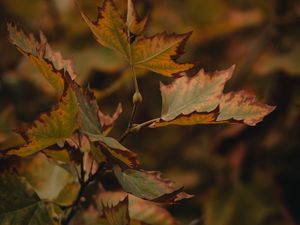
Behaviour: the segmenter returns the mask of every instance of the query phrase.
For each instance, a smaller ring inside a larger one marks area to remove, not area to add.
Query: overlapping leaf
[[[148,20],[148,16],[147,16],[142,19],[140,19],[137,13],[134,5],[132,0],[128,0],[127,11],[127,26],[130,32],[136,35],[140,35],[144,30]]]
[[[117,192],[101,191],[97,198],[97,202],[103,203],[103,205],[99,204],[98,207],[102,212],[102,206],[108,204],[113,204],[113,205],[117,203],[121,200],[128,196],[129,203],[128,205],[129,211],[129,215],[132,220],[139,221],[143,224],[154,225],[178,225],[177,221],[173,218],[171,214],[160,204],[138,198],[130,194],[123,192]]]
[[[114,4],[111,0],[105,0],[102,8],[99,8],[97,21],[93,22],[83,13],[81,13],[83,18],[93,33],[97,41],[102,45],[115,51],[127,59],[129,58],[129,45],[127,39],[127,35],[125,31],[126,27],[126,24],[124,20],[120,15],[117,10]]]
[[[66,95],[62,99],[57,108],[49,114],[43,114],[26,133],[26,137],[28,145],[17,150],[13,150],[8,154],[15,154],[23,157],[34,153],[44,149],[71,136],[75,128],[77,121],[77,110],[79,126],[82,132],[90,137],[92,137],[94,141],[98,141],[108,150],[110,155],[131,167],[135,167],[138,163],[136,159],[136,154],[127,149],[116,140],[112,138],[103,136],[100,121],[98,115],[99,109],[93,93],[88,89],[84,90],[74,81],[75,75],[74,71],[69,60],[64,60],[59,53],[53,51],[42,34],[41,37],[41,43],[37,42],[32,35],[26,36],[23,31],[18,31],[17,27],[11,24],[8,24],[11,42],[38,67],[49,82],[58,92],[60,96],[67,85],[69,88]],[[112,3],[108,1],[105,7],[109,10],[113,7]],[[109,128],[112,124],[103,125]]]
[[[179,64],[174,61],[176,59],[183,53],[184,44],[189,37],[191,33],[189,33],[178,35],[174,34],[170,35],[164,34],[158,34],[154,36],[150,37],[144,37],[138,40],[132,44],[132,60],[135,66],[139,68],[147,69],[166,76],[171,76],[190,69],[194,66],[191,64]]]
[[[121,201],[116,205],[112,207],[106,206],[107,207],[103,207],[103,214],[106,220],[109,225],[128,225],[130,224],[130,220],[128,206],[128,197],[124,197],[126,198],[122,201]]]
[[[50,225],[54,225],[54,223],[50,217],[48,213],[46,205],[26,182],[24,179],[13,176],[15,175],[2,174],[0,178],[0,224],[3,225],[13,224],[20,225],[30,225],[37,224]]]
[[[166,76],[170,76],[175,75],[192,68],[193,64],[181,64],[174,62],[183,52],[185,43],[191,33],[188,33],[179,35],[173,34],[174,35],[160,34],[149,37],[139,37],[134,41],[129,38],[131,33],[139,35],[143,32],[147,21],[147,16],[143,20],[139,20],[132,1],[128,1],[127,22],[119,15],[114,5],[112,0],[104,0],[103,8],[99,9],[99,14],[96,22],[91,22],[89,18],[82,13],[84,19],[96,37],[97,41],[104,46],[112,49],[124,56],[130,64],[137,68],[147,69]]]
[[[40,35],[40,41],[38,41],[34,38],[33,34],[26,35],[23,31],[18,29],[14,24],[8,23],[7,25],[9,33],[9,38],[13,45],[23,54],[28,57],[31,62],[39,68],[43,75],[51,85],[54,89],[59,97],[63,94],[65,83],[61,74],[63,69],[65,71],[72,77],[70,78],[75,79],[76,75],[69,60],[64,60],[59,52],[56,52],[52,50],[45,37],[41,32]]]
[[[160,119],[150,125],[151,128],[156,127],[165,126],[173,124],[178,125],[186,125],[203,124],[216,123],[239,122],[252,126],[256,125],[259,122],[275,108],[258,102],[255,97],[242,91],[223,94],[223,90],[226,82],[230,79],[234,70],[234,66],[230,68],[223,71],[217,71],[211,74],[208,74],[201,70],[193,77],[191,78],[184,76],[175,80],[171,85],[166,86],[161,83],[162,105],[162,111]]]
[[[182,192],[182,188],[176,189],[173,182],[167,179],[162,178],[161,173],[156,171],[148,171],[128,169],[123,171],[117,166],[114,168],[114,172],[119,182],[125,191],[143,199],[150,200],[158,202],[176,202],[185,198],[189,198],[193,196],[186,193]]]
[[[12,150],[7,153],[13,155],[17,155],[23,157],[33,154],[46,148],[59,142],[63,141],[71,136],[76,128],[77,114],[78,109],[76,97],[72,90],[68,89],[61,99],[57,106],[49,113],[44,113],[35,121],[31,127],[27,129],[24,135],[27,145],[18,149]]]
[[[119,117],[123,110],[122,111],[122,107],[121,103],[119,103],[115,112],[113,115],[114,116],[106,115],[103,112],[99,110],[98,113],[99,118],[102,130],[103,135],[104,135],[108,134],[111,130],[114,124]]]

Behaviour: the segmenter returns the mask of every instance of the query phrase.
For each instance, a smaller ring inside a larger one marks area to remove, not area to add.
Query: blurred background
[[[178,61],[195,63],[207,71],[221,70],[236,64],[236,70],[233,77],[226,87],[226,91],[244,89],[257,95],[259,99],[271,105],[276,105],[277,109],[254,128],[241,125],[202,125],[186,127],[173,126],[157,129],[146,129],[137,134],[130,135],[123,143],[129,148],[137,152],[144,169],[162,171],[179,185],[185,186],[187,192],[195,194],[194,198],[169,207],[171,214],[183,224],[200,225],[259,225],[300,224],[300,51],[300,2],[295,0],[184,0],[135,0],[139,15],[150,13],[150,21],[146,31],[147,36],[163,31],[179,33],[194,31],[186,47],[186,54]],[[7,41],[6,21],[15,22],[27,31],[37,33],[42,30],[55,50],[59,50],[65,58],[71,59],[78,74],[78,82],[95,90],[102,111],[112,114],[120,101],[123,106],[123,113],[112,133],[112,137],[119,137],[126,127],[130,114],[133,89],[131,77],[124,72],[124,64],[109,50],[99,45],[82,19],[72,0],[0,0],[0,47],[1,51],[0,70],[0,149],[7,149],[15,145],[15,137],[12,130],[32,121],[41,113],[50,110],[55,100],[53,91],[37,70]],[[140,123],[159,116],[161,108],[159,81],[169,84],[172,80],[150,72],[139,71],[139,84],[144,100],[137,113],[136,122]],[[0,170],[12,164],[27,171],[27,176],[42,178],[51,173],[51,186],[54,190],[63,176],[53,175],[54,168],[41,171],[38,175],[30,173],[45,165],[37,160],[29,166],[22,163],[0,159]],[[78,5],[92,18],[96,18],[97,11],[96,7],[102,4],[102,0],[81,0]],[[118,187],[113,177],[108,176],[103,183],[104,188],[114,190]],[[123,16],[126,11],[126,0],[114,0]]]

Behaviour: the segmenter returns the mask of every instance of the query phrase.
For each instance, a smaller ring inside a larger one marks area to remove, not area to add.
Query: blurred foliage
[[[183,60],[187,59],[208,70],[223,69],[236,63],[237,71],[227,87],[234,90],[243,88],[256,94],[271,105],[276,105],[277,109],[261,123],[254,127],[246,127],[242,125],[216,125],[187,127],[167,127],[154,130],[146,129],[137,134],[131,135],[126,141],[126,145],[137,150],[143,165],[148,169],[161,170],[196,196],[178,205],[169,206],[170,211],[182,224],[227,225],[254,225],[300,224],[300,144],[299,140],[300,132],[300,2],[295,0],[284,1],[280,0],[213,0],[209,1],[191,0],[184,1],[176,0],[136,0],[138,10],[143,16],[150,12],[151,25],[146,32],[150,34],[164,31],[182,33],[194,30],[193,34],[188,44]],[[7,149],[22,141],[12,130],[33,120],[42,112],[49,110],[55,100],[53,93],[47,82],[32,65],[21,56],[8,41],[5,20],[18,21],[29,30],[43,30],[54,49],[59,49],[66,58],[71,58],[78,74],[78,82],[95,89],[100,103],[101,110],[112,113],[119,102],[122,102],[124,111],[112,132],[112,136],[119,137],[126,127],[130,112],[132,83],[124,66],[112,52],[98,45],[82,19],[72,0],[1,0],[0,5],[0,47],[2,54],[0,65],[0,149]],[[55,198],[65,185],[71,185],[72,180],[64,170],[62,165],[55,165],[38,155],[21,163],[16,159],[0,159],[1,172],[8,169],[17,170],[28,179],[41,198]],[[170,79],[150,75],[144,71],[138,71],[140,87],[144,100],[139,110],[136,121],[141,122],[158,117],[160,111],[159,80],[169,83]],[[95,9],[102,1],[100,0],[80,0],[79,5],[93,19],[96,15]],[[87,208],[78,215],[78,224],[93,224],[94,210]],[[120,189],[115,179],[108,175],[102,185],[108,192]],[[126,10],[126,0],[115,0],[116,4]],[[94,200],[91,195],[87,202]],[[47,181],[39,178],[47,177]]]

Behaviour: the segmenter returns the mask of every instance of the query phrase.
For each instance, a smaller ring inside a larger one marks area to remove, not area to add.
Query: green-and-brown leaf
[[[118,166],[114,167],[114,172],[119,182],[125,191],[143,199],[150,200],[158,202],[176,202],[183,199],[193,197],[185,192],[182,192],[182,188],[176,189],[173,182],[167,179],[162,178],[161,173],[157,171],[149,171],[128,169],[123,171]]]
[[[126,32],[125,31],[126,27],[126,23],[120,15],[117,10],[112,0],[105,0],[102,8],[99,8],[98,13],[98,17],[96,21],[92,22],[85,14],[81,12],[83,18],[93,33],[96,39],[100,44],[117,52],[122,56],[127,59],[129,59],[129,46]]]
[[[147,69],[166,76],[170,76],[178,74],[181,72],[191,69],[194,66],[191,64],[181,64],[174,62],[184,51],[184,46],[191,33],[187,33],[179,35],[174,34],[170,35],[164,34],[158,34],[151,37],[144,37],[135,41],[132,45],[132,59],[134,66],[138,68]]]
[[[148,20],[148,16],[146,16],[142,19],[140,19],[138,15],[132,0],[128,0],[127,9],[127,22],[126,20],[127,26],[130,32],[136,35],[140,35],[144,30],[146,26]]]
[[[204,124],[219,123],[238,122],[253,126],[259,122],[267,115],[274,110],[274,107],[269,106],[258,102],[255,97],[242,91],[223,94],[223,90],[226,83],[231,77],[234,70],[234,66],[226,70],[218,71],[211,74],[205,73],[204,70],[200,70],[196,75],[190,78],[186,76],[181,77],[177,79],[170,85],[166,86],[161,83],[162,105],[162,111],[160,119],[150,125],[150,127],[158,127],[170,125],[185,125]]]
[[[26,35],[25,33],[13,24],[9,23],[7,25],[9,33],[9,38],[12,44],[34,64],[38,68],[39,68],[42,74],[51,85],[56,92],[58,97],[59,97],[63,94],[65,83],[64,79],[62,75],[64,70],[70,75],[71,79],[75,79],[76,75],[69,60],[64,60],[59,52],[56,52],[52,50],[45,37],[41,32],[40,35],[40,41],[36,40],[33,34]]]
[[[27,129],[24,135],[27,145],[18,149],[12,150],[7,153],[13,155],[17,155],[23,157],[33,154],[59,142],[63,141],[71,136],[77,127],[76,120],[78,109],[76,97],[71,89],[67,89],[65,93],[61,98],[60,102],[53,109],[50,113],[44,113],[35,121],[31,127]]]

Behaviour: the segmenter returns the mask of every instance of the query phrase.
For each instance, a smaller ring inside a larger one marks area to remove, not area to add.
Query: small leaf
[[[176,221],[168,211],[160,204],[138,198],[130,194],[123,192],[114,192],[102,191],[97,198],[97,202],[101,202],[105,205],[106,204],[115,204],[121,200],[128,195],[129,203],[128,207],[129,209],[129,214],[131,221],[138,221],[142,224],[155,225],[179,225]],[[100,212],[103,206],[99,203]]]
[[[27,141],[27,145],[18,149],[12,150],[7,153],[10,155],[17,155],[23,157],[28,156],[44,149],[61,141],[63,141],[71,136],[76,128],[76,118],[78,109],[76,97],[71,89],[68,89],[61,99],[57,106],[53,108],[51,112],[42,114],[33,124],[30,128],[27,129],[25,134],[23,135]]]
[[[72,160],[69,154],[68,150],[64,149],[46,149],[42,151],[47,157],[53,159],[53,160],[58,161],[65,163],[70,163]]]
[[[113,115],[114,116],[106,115],[102,112],[99,109],[98,114],[98,115],[100,122],[102,130],[103,135],[105,135],[106,136],[111,130],[114,125],[115,122],[119,117],[122,112],[122,107],[121,103],[119,103],[115,112]]]
[[[23,31],[18,29],[14,24],[8,23],[7,25],[9,33],[9,38],[12,44],[23,54],[28,57],[28,58],[33,64],[39,68],[43,75],[51,85],[57,93],[59,98],[63,93],[65,84],[62,73],[63,74],[62,70],[67,72],[71,77],[73,79],[75,79],[76,75],[69,60],[64,60],[59,52],[56,52],[52,50],[45,37],[41,32],[40,35],[40,41],[38,41],[34,38],[33,34],[26,35]]]
[[[109,225],[129,225],[130,223],[129,213],[128,206],[128,197],[126,196],[124,200],[119,202],[116,206],[110,207],[108,206],[103,208],[103,213]]]
[[[118,180],[125,191],[143,199],[155,201],[160,202],[176,202],[182,199],[193,197],[187,193],[181,192],[182,188],[176,189],[173,182],[167,179],[162,178],[160,172],[156,171],[149,171],[128,169],[123,171],[118,166],[114,167],[114,172]]]
[[[145,17],[141,20],[140,20],[135,8],[132,0],[128,0],[127,13],[127,21],[126,21],[128,29],[130,30],[130,32],[136,35],[140,35],[144,30],[148,20],[148,16]]]
[[[76,198],[80,188],[80,186],[78,182],[70,182],[72,183],[67,183],[63,189],[61,190],[59,194],[54,201],[56,203],[62,206],[69,206],[73,204]]]
[[[5,174],[2,174],[0,178],[0,224],[3,225],[13,224],[20,225],[30,225],[37,224],[50,225],[54,225],[54,223],[50,217],[47,210],[46,205],[26,182],[25,179],[19,178],[17,176]]]
[[[258,102],[257,102],[255,98],[241,91],[234,93],[223,94],[225,84],[231,77],[234,69],[234,65],[230,68],[222,71],[217,71],[211,74],[208,74],[201,70],[194,76],[190,78],[186,76],[181,77],[177,79],[170,85],[166,86],[161,83],[162,105],[162,111],[160,119],[150,125],[151,128],[165,126],[173,124],[178,125],[187,125],[202,124],[217,123],[240,122],[253,126],[260,121],[275,108]]]
[[[158,34],[154,36],[150,37],[146,37],[139,39],[132,44],[132,58],[134,65],[138,68],[147,69],[166,76],[170,76],[178,74],[181,72],[191,69],[194,66],[191,64],[179,64],[174,61],[176,59],[183,53],[185,43],[191,34],[192,33],[184,33],[186,34],[175,35],[177,34],[170,35],[162,34]]]
[[[92,22],[85,14],[81,12],[83,18],[93,33],[96,39],[100,44],[117,52],[122,56],[129,60],[129,44],[127,39],[127,35],[125,32],[126,24],[124,20],[120,15],[117,10],[112,0],[105,0],[102,8],[99,8],[98,13],[98,17],[96,21]]]
[[[103,146],[104,146],[107,151],[102,150],[105,155],[108,155],[109,158],[114,157],[112,158],[116,159],[131,168],[136,168],[139,164],[136,153],[135,153],[131,151],[125,147],[115,139],[111,137],[107,137],[102,135],[98,135],[96,136],[90,136],[91,140],[94,141],[99,141],[99,143]]]
[[[87,135],[100,135],[101,133],[101,129],[100,122],[98,117],[98,113],[99,109],[98,106],[97,101],[93,93],[88,89],[84,90],[80,88],[77,84],[73,82],[71,85],[76,95],[79,107],[79,116],[78,114],[79,125],[82,132]]]

